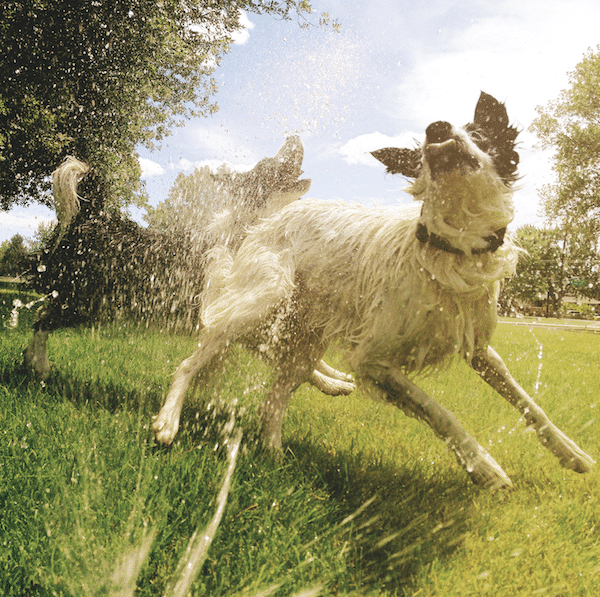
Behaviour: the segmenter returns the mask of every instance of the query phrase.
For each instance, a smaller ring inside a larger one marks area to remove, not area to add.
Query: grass
[[[0,594],[8,596],[66,596],[126,595],[111,582],[124,557],[153,542],[137,580],[135,595],[164,595],[195,530],[205,528],[213,516],[227,462],[226,451],[232,420],[245,434],[224,515],[191,594],[196,595],[451,595],[599,595],[600,565],[598,470],[583,476],[561,469],[509,406],[462,364],[420,380],[419,384],[449,408],[492,454],[514,481],[514,490],[492,493],[474,486],[442,443],[427,428],[385,404],[370,401],[358,392],[348,397],[330,398],[309,387],[300,388],[290,406],[284,428],[285,455],[278,459],[262,452],[257,442],[257,409],[270,378],[267,369],[237,350],[212,389],[204,389],[184,412],[184,425],[171,449],[156,447],[148,426],[167,390],[176,365],[194,349],[194,339],[116,324],[94,329],[61,330],[52,335],[48,346],[55,373],[45,385],[39,384],[20,369],[20,353],[27,343],[34,313],[23,312],[17,328],[0,328]],[[494,343],[521,384],[531,393],[561,429],[597,458],[600,336],[570,331],[499,325]],[[6,321],[17,289],[0,288],[0,321]],[[335,351],[327,359],[341,366]],[[23,304],[33,297],[20,294]]]

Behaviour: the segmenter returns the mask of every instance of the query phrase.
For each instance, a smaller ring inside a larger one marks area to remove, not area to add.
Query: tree
[[[515,275],[507,281],[502,291],[500,302],[506,308],[515,299],[521,302],[534,305],[547,301],[547,313],[555,317],[559,317],[565,296],[570,295],[600,299],[600,282],[599,278],[600,264],[596,236],[588,229],[581,227],[576,235],[571,230],[556,228],[539,229],[533,226],[527,225],[518,229],[516,235],[516,243],[527,252],[519,261]]]
[[[201,227],[205,227],[211,216],[220,209],[231,208],[229,195],[230,187],[228,183],[235,174],[223,163],[215,173],[209,166],[198,167],[189,175],[179,173],[166,199],[159,203],[156,207],[148,206],[144,218],[150,227],[162,231],[171,231],[195,224]]]
[[[598,285],[599,268],[598,247],[600,232],[600,46],[594,50],[589,49],[581,61],[569,75],[570,87],[560,93],[559,97],[546,106],[537,108],[538,116],[531,125],[531,130],[537,134],[542,148],[554,150],[552,161],[556,182],[543,186],[540,192],[543,212],[546,218],[548,227],[555,229],[560,242],[559,264],[563,279],[570,283],[569,294],[575,288],[578,294],[597,299],[600,292]]]
[[[542,148],[554,150],[553,166],[556,176],[556,182],[543,188],[541,193],[544,213],[548,219],[570,224],[588,221],[600,229],[600,45],[595,51],[589,50],[583,59],[569,75],[570,88],[562,91],[558,99],[551,102],[545,107],[537,107],[538,116],[531,125],[531,130],[537,134]]]
[[[91,164],[102,179],[107,194],[125,204],[143,199],[139,178],[140,172],[135,147],[139,143],[151,146],[188,117],[208,114],[217,108],[210,98],[217,88],[211,75],[230,45],[232,32],[239,28],[240,9],[287,18],[293,9],[305,14],[311,11],[309,2],[290,0],[119,0],[91,2],[87,0],[4,0],[0,15],[0,205],[4,210],[15,204],[25,204],[33,200],[49,204],[49,174],[68,153]]]
[[[27,268],[27,250],[25,246],[23,237],[18,234],[12,237],[9,241],[5,241],[0,247],[0,275],[11,276],[17,276],[24,272]]]

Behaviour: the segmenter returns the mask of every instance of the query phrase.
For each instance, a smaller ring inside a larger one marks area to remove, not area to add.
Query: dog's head
[[[293,135],[286,139],[284,144],[273,158],[266,158],[257,163],[251,171],[236,175],[235,182],[239,196],[239,201],[257,213],[261,217],[265,217],[298,199],[309,190],[311,183],[309,179],[298,180],[302,174],[303,146],[299,136]]]
[[[510,187],[515,180],[519,157],[514,148],[518,130],[510,125],[505,106],[488,94],[482,93],[477,105],[473,122],[463,127],[458,128],[445,121],[437,121],[427,127],[425,140],[420,147],[413,149],[386,148],[372,153],[393,174],[402,174],[415,180],[408,190],[417,200],[424,201],[416,237],[422,242],[451,253],[464,254],[476,254],[495,251],[502,245],[506,228],[514,216]]]
[[[231,248],[238,246],[246,234],[248,228],[298,199],[309,190],[311,183],[309,179],[298,179],[302,174],[303,146],[299,136],[293,135],[288,138],[274,157],[261,159],[250,171],[239,173],[222,173],[216,176],[219,188],[216,199],[212,204],[200,203],[201,208],[206,208],[196,220],[201,225],[195,224],[195,234],[201,234],[209,245],[226,244]]]

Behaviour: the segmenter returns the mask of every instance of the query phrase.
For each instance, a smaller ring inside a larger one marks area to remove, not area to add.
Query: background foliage
[[[542,214],[546,219],[547,229],[536,233],[531,230],[521,230],[518,236],[533,257],[519,275],[529,277],[530,287],[539,282],[537,286],[539,293],[549,292],[555,311],[565,294],[572,293],[589,298],[600,299],[600,258],[599,249],[600,227],[600,46],[589,50],[569,75],[570,86],[545,107],[538,107],[538,116],[531,125],[531,130],[537,134],[542,148],[554,150],[552,161],[555,181],[543,187],[540,192]]]
[[[232,32],[239,28],[240,9],[287,18],[293,9],[300,13],[310,11],[309,2],[244,0],[118,0],[91,2],[84,0],[6,0],[0,12],[0,208],[7,209],[12,205],[36,201],[49,204],[49,174],[67,154],[75,155],[93,166],[107,181],[108,194],[117,206],[143,202],[144,196],[139,180],[140,170],[134,146],[140,143],[150,146],[190,116],[209,114],[217,108],[211,99],[216,87],[211,75],[230,46]]]

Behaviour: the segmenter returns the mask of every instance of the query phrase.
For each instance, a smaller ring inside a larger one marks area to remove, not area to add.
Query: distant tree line
[[[26,272],[30,266],[30,256],[37,251],[41,251],[46,245],[48,240],[52,234],[55,224],[51,221],[47,223],[41,222],[32,238],[25,238],[19,234],[14,235],[11,239],[0,243],[0,276],[17,277]]]
[[[543,307],[543,314],[560,318],[565,297],[600,300],[600,254],[598,250],[598,237],[583,226],[575,233],[558,227],[538,228],[528,225],[516,230],[516,243],[527,252],[520,258],[515,276],[505,282],[500,299],[502,312],[522,311],[524,307]]]
[[[27,269],[28,259],[28,249],[25,245],[25,240],[21,235],[17,234],[10,239],[0,244],[0,276],[4,276],[17,277]]]
[[[538,115],[529,129],[537,134],[542,148],[553,150],[552,165],[556,180],[540,189],[542,215],[545,219],[545,228],[539,229],[528,226],[517,231],[517,240],[529,255],[520,261],[516,276],[506,284],[502,297],[503,304],[508,304],[511,298],[531,303],[545,297],[549,315],[559,315],[565,295],[600,301],[600,46],[593,50],[588,50],[583,59],[569,75],[570,86],[546,106],[537,108]]]

